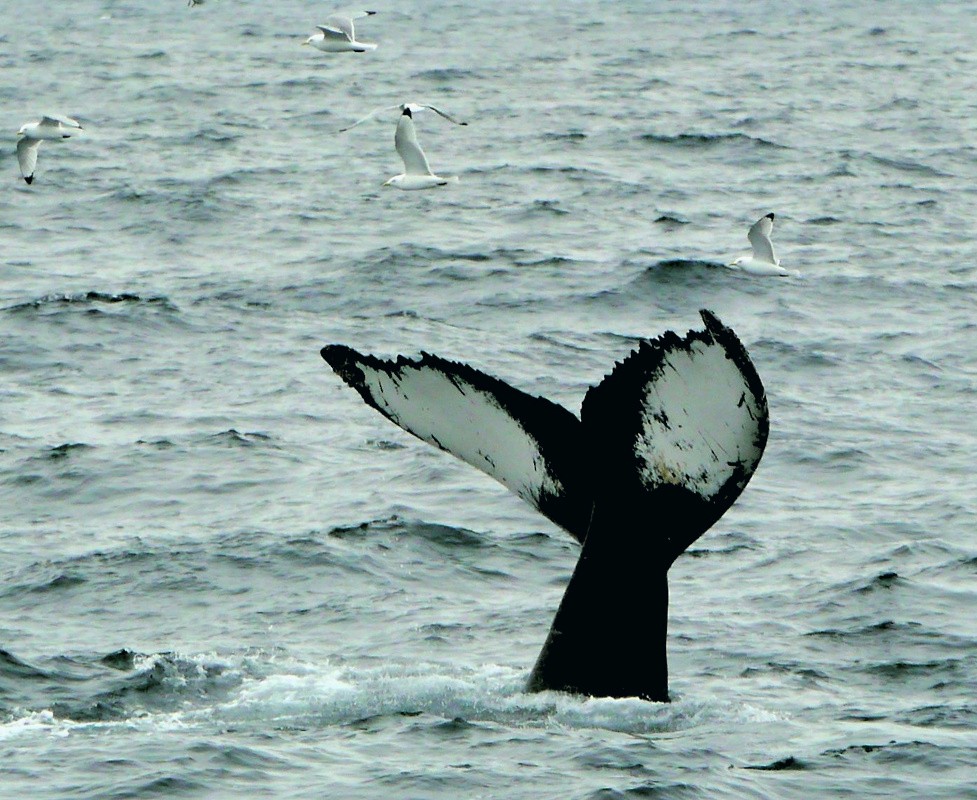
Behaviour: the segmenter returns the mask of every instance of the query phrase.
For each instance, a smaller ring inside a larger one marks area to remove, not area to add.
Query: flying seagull
[[[404,109],[399,119],[395,135],[395,147],[404,164],[404,172],[388,179],[383,185],[405,190],[417,190],[431,188],[458,181],[457,175],[447,178],[433,174],[425,154],[418,142],[411,108],[408,104]]]
[[[66,117],[44,116],[41,120],[23,125],[18,132],[17,153],[19,165],[25,181],[28,185],[33,182],[38,150],[41,141],[48,139],[59,141],[70,137],[76,130],[82,130],[82,126],[76,120]]]
[[[318,25],[319,32],[309,37],[303,44],[310,45],[322,51],[334,53],[345,52],[365,52],[377,49],[377,43],[360,42],[356,41],[353,20],[375,15],[376,11],[358,11],[338,12],[330,15],[322,25]]]
[[[796,276],[798,272],[789,270],[780,265],[780,260],[776,257],[771,239],[775,214],[771,212],[762,217],[749,228],[748,239],[752,247],[752,254],[737,258],[727,266],[732,269],[756,275],[777,276]]]

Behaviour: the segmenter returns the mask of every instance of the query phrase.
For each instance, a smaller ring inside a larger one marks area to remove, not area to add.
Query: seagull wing
[[[17,144],[17,155],[20,168],[25,181],[29,184],[33,181],[33,177],[36,165],[38,148],[42,140],[24,137],[19,140]]]
[[[353,20],[366,17],[377,13],[373,11],[367,11],[359,10],[333,14],[327,17],[323,26],[317,26],[321,29],[334,31],[342,33],[350,42],[355,41],[355,34]]]
[[[348,31],[330,24],[328,20],[326,24],[316,26],[322,33],[325,38],[340,41],[346,41],[353,42],[353,36],[352,25],[347,19],[348,27]]]
[[[425,108],[433,111],[440,116],[457,125],[467,126],[467,122],[457,120],[448,114],[433,106],[429,105],[421,105],[417,108]]]
[[[395,148],[405,164],[405,175],[432,175],[428,161],[417,140],[416,132],[412,117],[406,112],[400,116],[395,136]]]
[[[748,238],[753,250],[753,255],[755,259],[771,263],[775,265],[779,263],[776,257],[770,237],[772,232],[774,215],[771,213],[761,218],[749,228]]]
[[[329,345],[320,351],[323,358],[345,382],[357,391],[366,403],[411,434],[451,454],[498,480],[582,542],[591,518],[592,496],[587,475],[592,466],[582,457],[580,420],[567,409],[546,399],[526,393],[469,366],[424,353],[418,360],[398,357],[394,362],[363,354],[344,345]]]
[[[56,128],[60,126],[64,126],[76,128],[81,128],[80,123],[70,117],[66,117],[54,115],[44,115],[39,123],[41,126],[48,127],[52,127]]]
[[[317,27],[326,34],[340,34],[346,38],[350,42],[354,41],[355,37],[354,27],[351,18],[338,15],[331,15],[326,20],[324,24]]]
[[[389,106],[375,109],[363,117],[352,124],[343,128],[339,129],[339,132],[345,132],[376,116],[381,113],[395,109],[402,109],[401,104]]]

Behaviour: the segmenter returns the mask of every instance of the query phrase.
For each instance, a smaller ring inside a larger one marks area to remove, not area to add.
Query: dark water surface
[[[977,552],[975,518],[977,95],[977,22],[971,4],[723,2],[440,4],[409,0],[357,25],[375,53],[331,56],[299,46],[330,9],[299,2],[51,1],[0,3],[0,117],[8,138],[0,154],[0,797],[46,798],[242,797],[569,798],[977,798]],[[579,552],[569,538],[484,475],[410,438],[363,405],[319,360],[319,347],[335,341],[385,355],[430,350],[468,363],[571,407],[642,337],[697,326],[699,307],[711,308],[743,338],[768,389],[772,436],[759,470],[737,505],[671,569],[671,705],[521,691]],[[471,122],[465,129],[419,114],[417,130],[435,171],[461,178],[441,191],[405,193],[379,187],[402,167],[393,148],[394,115],[336,134],[376,105],[425,100]],[[86,135],[41,146],[34,186],[19,179],[13,133],[47,110],[80,117]],[[772,209],[778,253],[799,279],[752,279],[720,268],[745,250],[748,224]]]

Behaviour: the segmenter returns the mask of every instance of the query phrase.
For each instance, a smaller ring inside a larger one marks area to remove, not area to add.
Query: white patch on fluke
[[[645,386],[641,429],[634,446],[643,484],[649,488],[666,484],[682,486],[709,500],[738,472],[752,473],[763,452],[755,440],[756,423],[764,414],[737,364],[727,356],[725,349],[714,342],[695,340],[687,349],[673,349],[664,356],[661,372]]]
[[[563,492],[563,485],[548,471],[538,443],[500,403],[491,393],[473,385],[458,375],[449,375],[431,368],[420,369],[409,364],[401,365],[395,374],[358,362],[365,377],[364,384],[377,404],[395,423],[427,442],[447,451],[493,477],[519,496],[538,507],[543,494],[557,495]]]

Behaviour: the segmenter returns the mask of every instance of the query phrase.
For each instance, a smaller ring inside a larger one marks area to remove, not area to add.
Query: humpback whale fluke
[[[637,696],[656,701],[668,701],[666,647],[668,590],[666,574],[673,561],[727,510],[748,482],[760,460],[768,434],[767,405],[762,383],[740,340],[709,311],[701,311],[705,328],[680,337],[671,331],[643,343],[584,396],[580,419],[558,404],[527,394],[471,367],[424,353],[419,359],[383,360],[338,344],[322,348],[321,355],[366,402],[400,427],[491,475],[581,542],[583,550],[527,685],[529,690],[555,689],[597,696]]]

